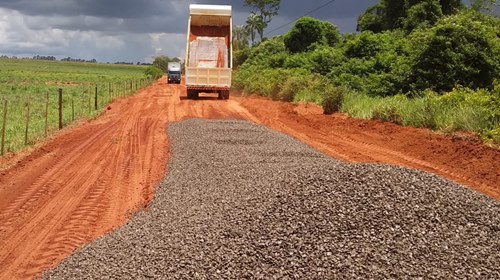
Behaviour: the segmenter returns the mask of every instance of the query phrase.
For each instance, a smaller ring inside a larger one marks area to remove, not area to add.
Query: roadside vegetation
[[[258,94],[278,100],[294,102],[316,103],[323,106],[325,113],[343,112],[354,118],[378,119],[404,125],[434,129],[446,132],[465,131],[477,133],[485,142],[500,144],[500,19],[487,13],[493,1],[473,1],[472,9],[465,6],[459,1],[420,0],[404,1],[382,0],[358,18],[358,34],[340,34],[336,26],[310,17],[301,17],[285,35],[262,40],[250,47],[245,42],[245,27],[237,27],[234,34],[236,43],[235,64],[239,67],[234,76],[233,86],[247,93]]]
[[[86,63],[2,58],[0,62],[2,66],[0,70],[0,148],[0,156],[9,152],[13,152],[43,139],[55,131],[59,129],[59,88],[62,93],[62,126],[66,126],[79,119],[95,117],[115,99],[132,93],[150,83],[153,76],[145,73],[146,66]]]

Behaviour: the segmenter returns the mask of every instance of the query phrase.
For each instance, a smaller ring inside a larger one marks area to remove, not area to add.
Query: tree
[[[407,12],[407,16],[403,20],[403,25],[404,29],[410,32],[415,29],[421,27],[432,27],[443,15],[442,9],[438,0],[426,0],[428,1],[423,1],[414,5],[409,8]]]
[[[498,43],[497,26],[481,22],[481,15],[471,12],[462,13],[440,21],[436,26],[428,30],[421,30],[415,34],[411,44],[415,49],[412,60],[409,83],[416,91],[430,88],[436,91],[448,91],[459,85],[474,88],[491,88],[494,80],[500,76],[500,70],[498,66],[500,59],[500,47]]]
[[[322,29],[322,33],[324,40],[325,44],[329,46],[333,46],[339,42],[340,41],[340,37],[338,28],[334,25],[329,22],[325,21],[323,21],[322,23],[321,21]]]
[[[395,29],[402,26],[402,18],[406,15],[407,5],[408,7],[407,0],[383,0],[384,5],[385,9],[385,16],[386,16],[385,20],[389,29]]]
[[[154,58],[153,65],[157,66],[157,67],[165,72],[169,71],[168,70],[168,62],[177,62],[181,61],[177,58],[171,58],[167,56],[161,55]]]
[[[149,66],[145,69],[144,74],[147,76],[152,78],[156,80],[157,79],[161,78],[164,74],[164,71],[156,66],[157,65],[152,65],[154,66]]]
[[[260,37],[261,42],[263,38],[263,30],[267,27],[273,16],[277,15],[280,5],[281,0],[245,0],[245,5],[251,7],[252,7],[252,15],[258,16],[261,21],[261,28],[255,30],[260,34]]]
[[[249,35],[248,29],[244,26],[243,25],[239,25],[234,27],[232,36],[233,38],[233,46],[236,51],[244,49],[248,47]]]
[[[256,14],[251,14],[247,19],[246,23],[246,27],[247,31],[250,35],[252,45],[256,44],[255,43],[256,32],[260,34],[263,30],[264,28],[264,24],[260,16],[254,15]]]
[[[460,0],[440,0],[439,3],[440,1],[441,8],[444,15],[449,15],[454,14],[459,11],[462,7],[462,1]]]
[[[357,31],[363,31],[368,30],[377,33],[381,32],[387,29],[385,19],[385,6],[381,3],[379,3],[369,8],[368,8],[366,12],[358,18],[357,25]]]
[[[305,52],[312,44],[327,45],[332,46],[339,41],[339,33],[337,28],[330,23],[320,21],[310,17],[306,16],[299,19],[285,36],[284,41],[287,50],[292,53]]]
[[[387,30],[391,30],[403,28],[409,29],[421,26],[426,26],[434,24],[441,15],[447,15],[454,14],[462,8],[461,0],[382,0],[379,3],[367,9],[365,13],[358,18],[358,31],[363,31],[368,30],[374,32],[381,32]],[[493,0],[476,0],[479,1],[495,1]]]

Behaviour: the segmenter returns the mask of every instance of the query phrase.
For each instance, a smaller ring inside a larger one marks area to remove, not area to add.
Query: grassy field
[[[13,152],[42,139],[59,128],[59,99],[58,91],[62,89],[62,121],[63,127],[81,118],[92,118],[102,112],[102,108],[117,98],[131,94],[151,82],[144,75],[145,66],[48,61],[0,59],[0,142],[2,138],[2,131],[5,114],[5,136],[3,153]],[[96,101],[96,88],[97,90],[97,110],[95,106]]]

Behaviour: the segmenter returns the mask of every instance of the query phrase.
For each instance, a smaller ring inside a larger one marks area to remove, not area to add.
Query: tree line
[[[237,49],[234,54],[234,64],[238,69],[234,76],[234,86],[246,92],[256,93],[287,101],[300,101],[320,103],[324,105],[331,101],[334,105],[328,111],[341,111],[357,117],[387,120],[402,124],[451,131],[464,129],[475,132],[500,144],[500,19],[489,12],[498,1],[475,1],[468,7],[460,0],[382,0],[358,17],[358,33],[342,34],[334,24],[305,16],[298,19],[286,34],[263,40],[253,46]]]

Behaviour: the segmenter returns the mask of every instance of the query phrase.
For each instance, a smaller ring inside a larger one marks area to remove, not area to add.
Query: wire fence
[[[10,152],[14,152],[44,139],[56,131],[80,119],[95,117],[112,102],[118,98],[131,95],[152,83],[153,79],[139,79],[118,82],[75,84],[58,84],[23,92],[0,96],[0,157]]]

